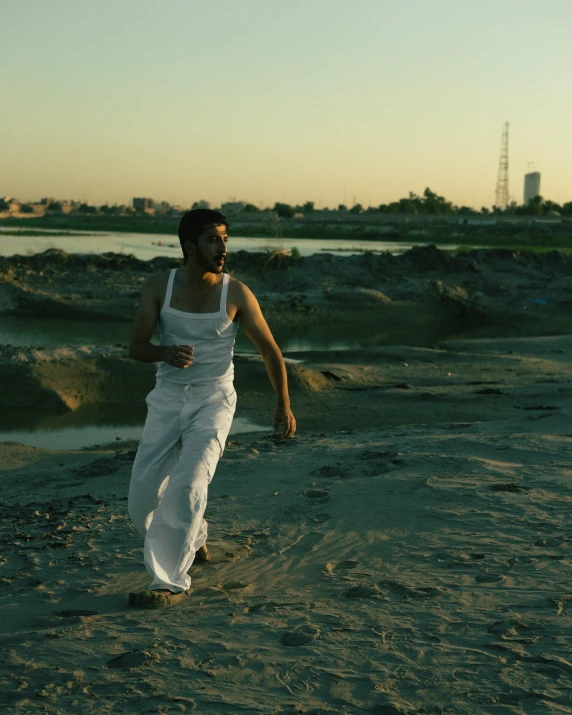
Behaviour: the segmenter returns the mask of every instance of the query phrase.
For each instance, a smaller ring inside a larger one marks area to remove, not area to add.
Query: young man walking
[[[152,580],[147,590],[129,594],[129,605],[156,608],[171,605],[188,595],[191,579],[187,572],[194,560],[209,560],[205,513],[208,487],[223,451],[236,406],[236,393],[234,386],[233,346],[239,323],[261,354],[277,398],[274,428],[283,423],[283,439],[295,434],[296,422],[290,407],[285,364],[255,297],[248,287],[223,272],[227,252],[228,222],[222,214],[205,208],[186,212],[180,222],[178,232],[184,257],[184,266],[149,276],[143,288],[130,346],[130,357],[145,362],[157,362],[156,385],[146,398],[148,413],[133,467],[129,491],[128,511],[144,542],[144,563]],[[161,345],[152,345],[151,338],[158,323]]]

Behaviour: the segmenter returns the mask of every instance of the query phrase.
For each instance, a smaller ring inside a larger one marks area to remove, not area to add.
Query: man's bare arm
[[[258,350],[264,361],[268,375],[277,397],[277,406],[274,423],[275,432],[280,422],[286,424],[282,438],[293,436],[296,430],[296,422],[290,407],[290,400],[288,390],[286,368],[282,354],[273,337],[256,298],[250,289],[240,282],[236,290],[239,296],[238,303],[238,316],[242,327],[249,338]]]
[[[187,346],[157,346],[152,344],[151,340],[159,318],[160,309],[159,296],[161,292],[161,277],[158,273],[148,277],[144,284],[141,294],[140,301],[133,329],[129,350],[129,354],[133,359],[144,362],[155,362],[164,361],[179,368],[188,367],[193,361],[193,350]],[[182,358],[175,358],[176,354],[181,354]]]

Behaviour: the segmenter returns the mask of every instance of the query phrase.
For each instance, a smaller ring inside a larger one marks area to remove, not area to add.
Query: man
[[[284,423],[282,438],[294,436],[296,423],[290,407],[285,364],[255,297],[248,287],[223,272],[227,252],[228,222],[222,214],[205,208],[186,212],[180,222],[178,232],[184,258],[183,267],[149,276],[143,288],[130,346],[130,357],[145,362],[158,362],[156,385],[146,398],[148,413],[133,467],[129,491],[129,513],[144,542],[144,562],[152,581],[147,590],[129,594],[129,605],[156,608],[173,604],[188,595],[191,580],[187,572],[193,561],[209,560],[207,545],[207,523],[204,517],[208,487],[223,451],[236,406],[236,392],[233,385],[234,368],[232,360],[234,342],[239,323],[261,354],[277,398],[273,429]],[[152,345],[151,338],[158,323],[160,332],[160,346]]]

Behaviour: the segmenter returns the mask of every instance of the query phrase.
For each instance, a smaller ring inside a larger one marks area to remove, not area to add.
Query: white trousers
[[[144,539],[144,564],[152,580],[149,589],[167,588],[175,592],[189,589],[192,580],[187,572],[193,561],[197,550],[207,541],[207,524],[204,518],[208,487],[223,451],[236,407],[236,392],[231,381],[198,386],[177,384],[158,378],[154,389],[146,397],[148,412],[142,436],[133,466],[129,490],[128,511],[135,526]]]

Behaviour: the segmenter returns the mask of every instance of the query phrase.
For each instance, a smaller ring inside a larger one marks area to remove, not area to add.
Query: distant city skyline
[[[145,197],[130,197],[126,201],[114,202],[91,202],[84,198],[79,198],[72,196],[62,197],[45,195],[38,198],[22,199],[18,196],[7,194],[0,197],[0,202],[6,200],[35,206],[55,203],[77,207],[81,204],[97,207],[124,207],[144,210],[148,208],[172,208],[178,210],[188,210],[192,207],[219,208],[232,205],[252,206],[263,211],[272,210],[278,202],[297,207],[301,207],[308,202],[313,204],[313,210],[337,210],[341,205],[349,209],[353,207],[362,206],[363,210],[370,208],[376,208],[382,204],[371,205],[353,200],[330,205],[319,205],[311,199],[290,204],[278,200],[265,204],[245,200],[238,197],[230,197],[218,203],[196,197],[183,204],[172,203],[163,199],[157,199],[151,196]],[[524,175],[524,192],[519,201],[518,196],[512,196],[507,208],[527,205],[529,200],[538,195],[550,201],[550,197],[542,196],[540,189],[540,172],[533,172]],[[451,202],[456,208],[471,207],[464,204],[458,204]],[[408,196],[394,198],[395,202],[408,198]],[[423,192],[410,192],[418,197],[423,195]],[[569,200],[562,203],[572,203],[572,196]],[[394,201],[381,202],[386,205]],[[474,207],[477,212],[482,207]],[[447,201],[450,197],[443,196]]]
[[[430,189],[458,205],[480,208],[494,203],[502,123],[510,121],[509,166],[509,199],[522,202],[523,180],[531,161],[542,174],[542,196],[558,203],[572,200],[569,118],[572,114],[572,99],[561,79],[572,62],[568,30],[572,23],[572,3],[567,0],[545,0],[541,7],[535,0],[433,0],[385,0],[305,0],[220,0],[209,4],[195,0],[175,0],[160,6],[150,0],[102,0],[96,4],[57,0],[50,3],[33,0],[3,6],[0,55],[9,71],[3,81],[3,154],[0,169],[0,192],[30,203],[46,196],[82,200],[91,204],[129,204],[134,195],[185,206],[202,198],[216,206],[235,198],[263,207],[279,202],[334,207],[341,203],[375,206]]]

